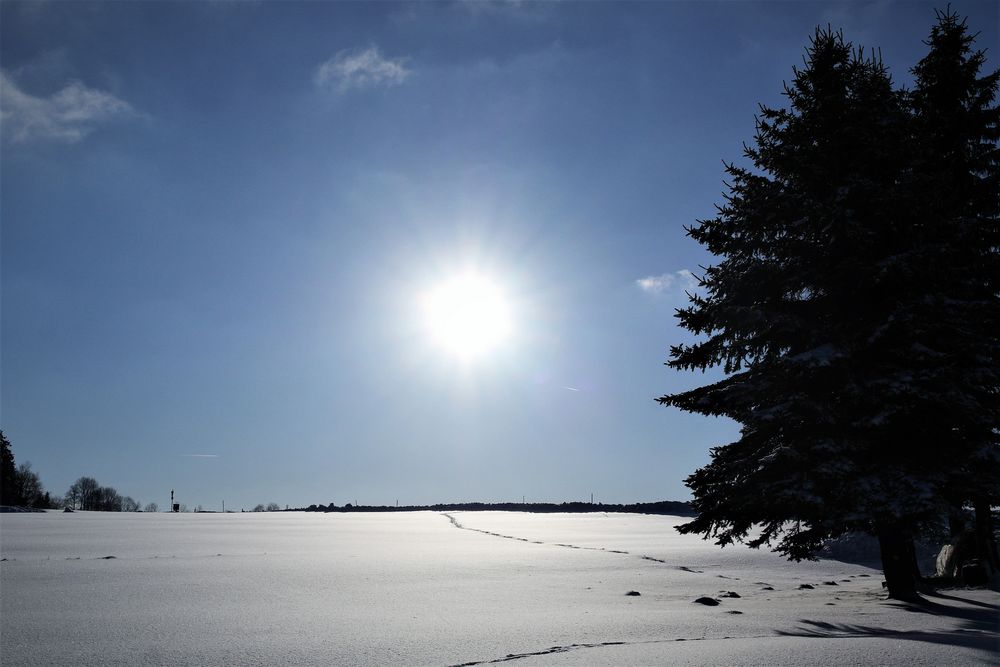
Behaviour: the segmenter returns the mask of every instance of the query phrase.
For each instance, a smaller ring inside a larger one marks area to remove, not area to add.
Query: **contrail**
[[[580,389],[572,387],[567,386],[563,386],[563,388],[570,391],[578,392],[581,390]]]

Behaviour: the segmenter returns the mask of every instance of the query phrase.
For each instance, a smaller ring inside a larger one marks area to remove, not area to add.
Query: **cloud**
[[[316,85],[326,89],[333,88],[342,93],[354,88],[362,88],[380,86],[388,87],[399,85],[411,75],[412,71],[405,66],[406,58],[388,59],[382,56],[376,46],[370,46],[363,50],[347,50],[338,52],[334,57],[323,63],[317,68],[314,78]]]
[[[686,269],[682,269],[673,273],[666,273],[654,276],[648,276],[634,281],[639,289],[651,295],[660,295],[664,293],[675,289],[680,290],[691,290],[697,287],[698,281],[690,271]]]
[[[76,144],[101,124],[135,115],[135,111],[129,103],[103,91],[88,87],[78,81],[71,82],[62,89],[47,97],[34,96],[22,90],[7,73],[0,70],[0,119],[4,133],[8,133],[14,142],[25,142],[33,140],[49,140]]]

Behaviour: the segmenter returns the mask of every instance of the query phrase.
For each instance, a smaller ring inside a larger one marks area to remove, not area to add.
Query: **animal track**
[[[561,646],[555,646],[539,651],[519,653],[510,653],[501,658],[488,660],[464,662],[450,667],[475,667],[481,665],[494,664],[521,659],[575,651],[585,649],[613,646],[627,646],[676,642],[693,641],[742,639],[761,639],[772,635],[755,635],[738,637],[734,636],[716,637],[717,638],[705,637],[660,639],[632,642],[618,641],[572,644]]]
[[[546,545],[572,549],[597,551],[625,555],[634,555],[627,551],[615,549],[609,549],[601,547],[594,547],[582,546],[565,543],[547,543],[543,541],[535,540],[479,529],[468,527],[462,524],[452,515],[442,511],[443,516],[447,517],[454,527],[462,530],[466,530],[500,538],[541,545]],[[663,564],[667,564],[666,560],[644,555],[637,556],[642,559]],[[701,573],[701,571],[691,569],[685,566],[681,566],[677,569],[695,573]]]

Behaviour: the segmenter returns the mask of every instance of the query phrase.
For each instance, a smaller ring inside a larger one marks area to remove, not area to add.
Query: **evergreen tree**
[[[16,497],[16,470],[10,442],[0,430],[0,505],[15,505],[19,504],[19,498]]]
[[[933,433],[941,448],[940,464],[950,472],[942,491],[960,515],[963,504],[976,507],[977,556],[1000,573],[1000,562],[991,524],[991,505],[1000,499],[1000,444],[997,427],[1000,422],[1000,344],[997,333],[1000,329],[1000,156],[996,143],[1000,135],[1000,111],[995,104],[1000,71],[979,77],[985,62],[985,52],[972,50],[975,38],[955,12],[939,12],[927,43],[930,51],[912,70],[916,84],[911,96],[916,152],[912,186],[919,252],[914,253],[921,271],[932,277],[930,293],[911,298],[912,321],[921,321],[918,360],[933,378],[927,389],[938,424],[919,424],[925,434]]]
[[[742,424],[738,441],[712,450],[712,461],[688,478],[698,516],[679,530],[715,538],[721,546],[742,540],[755,547],[776,542],[775,549],[793,559],[811,558],[825,539],[858,529],[879,536],[890,596],[906,599],[916,594],[912,533],[941,512],[942,502],[927,486],[945,481],[930,474],[933,449],[905,438],[902,415],[911,408],[912,370],[883,349],[898,344],[879,334],[891,322],[908,266],[893,263],[913,221],[904,190],[913,147],[904,95],[896,91],[880,59],[854,51],[838,32],[817,30],[807,51],[806,65],[785,89],[788,109],[760,108],[754,147],[744,149],[755,169],[727,165],[730,193],[715,219],[701,221],[687,232],[723,261],[706,269],[700,285],[705,291],[678,313],[681,325],[707,340],[673,347],[668,365],[676,369],[700,369],[721,364],[729,376],[714,384],[658,399],[661,403],[704,414],[725,415]]]

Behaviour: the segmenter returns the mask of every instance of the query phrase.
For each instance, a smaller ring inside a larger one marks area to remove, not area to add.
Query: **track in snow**
[[[665,560],[646,555],[633,554],[629,551],[576,545],[564,543],[552,543],[529,539],[465,526],[449,513],[442,513],[443,516],[447,517],[454,527],[458,529],[476,532],[494,537],[541,545],[553,546],[565,548],[597,551],[625,555],[634,555],[641,559],[663,564],[669,564]],[[686,566],[674,566],[681,571],[702,574],[701,570],[695,570]]]

